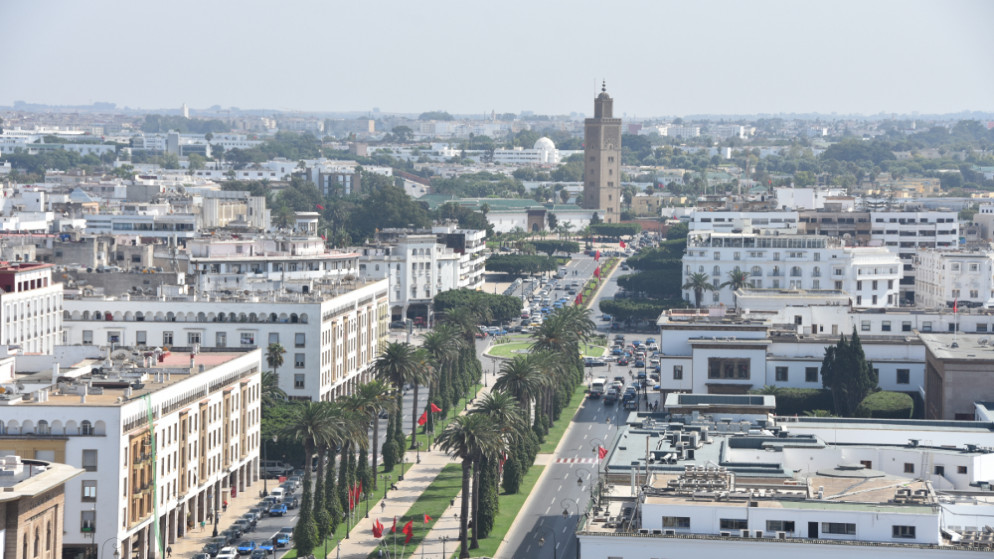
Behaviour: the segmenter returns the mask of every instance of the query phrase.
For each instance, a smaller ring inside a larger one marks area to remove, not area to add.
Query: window
[[[910,384],[910,369],[897,369],[896,376],[896,384]]]
[[[294,374],[294,388],[301,389],[305,388],[305,374]]]
[[[748,529],[748,520],[744,519],[726,519],[722,518],[720,521],[720,530],[741,530]]]
[[[305,364],[305,354],[301,353],[294,353],[294,368],[304,368]]]
[[[889,321],[882,321],[881,328],[882,331],[886,332],[890,332],[891,330],[891,322]]]
[[[192,346],[196,344],[201,344],[201,332],[188,332],[188,346]]]
[[[748,380],[750,377],[750,360],[738,358],[708,358],[708,377],[711,379],[737,379]]]
[[[85,471],[92,472],[97,471],[97,449],[84,449],[82,452],[82,466]]]
[[[959,474],[964,475],[968,473],[968,469],[967,466],[957,466],[957,474]]]
[[[88,420],[81,421],[80,433],[83,435],[90,436],[94,434],[93,424]]]
[[[902,331],[904,332],[908,332],[912,331],[912,325],[910,321],[902,321]]]
[[[912,526],[892,525],[892,538],[913,539],[916,537],[916,526]]]
[[[91,501],[95,501],[97,496],[96,493],[97,483],[96,481],[84,480],[82,483],[82,501],[87,502]]]
[[[778,382],[788,382],[788,367],[777,366],[775,370],[775,380]]]
[[[690,517],[662,516],[662,524],[664,528],[690,528]]]
[[[162,345],[165,347],[171,347],[173,344],[173,331],[164,331],[162,334]]]
[[[93,330],[82,330],[82,344],[89,345],[93,343]]]
[[[976,326],[976,331],[979,332],[987,332],[988,326],[986,323],[978,323]]]
[[[969,266],[969,271],[972,272],[976,272],[980,269],[978,263],[970,263]]]
[[[269,333],[268,336],[268,343],[271,344],[278,344],[279,342],[279,334],[277,333]]]
[[[305,346],[305,334],[303,333],[296,333],[295,336],[295,347],[300,348]]]
[[[147,345],[147,331],[136,331],[135,343],[138,345]]]
[[[805,367],[805,382],[812,383],[818,382],[819,369],[816,367]]]
[[[110,344],[116,344],[121,343],[121,335],[120,331],[108,331],[107,334],[107,342]]]
[[[904,463],[904,468],[903,466],[904,473],[913,473],[915,472],[914,465],[913,463]]]
[[[86,511],[81,511],[81,517],[80,532],[93,533],[95,529],[95,510],[90,510]]]
[[[838,290],[842,290],[843,288],[843,282],[841,281],[835,281],[834,284],[835,285],[834,289]]]
[[[867,469],[872,469],[872,461],[866,460],[861,460],[860,463],[862,465]]]
[[[930,321],[923,321],[921,331],[924,332],[932,332],[932,322]]]
[[[240,344],[244,346],[248,346],[255,345],[255,334],[250,332],[244,332],[240,334]]]
[[[215,347],[222,348],[226,347],[226,332],[216,332]]]
[[[938,465],[934,466],[934,475],[939,476],[944,476],[945,474],[944,466],[942,465]]]
[[[861,323],[861,331],[865,332],[870,331],[870,327],[871,325],[869,320],[862,320]]]
[[[683,380],[683,369],[682,365],[673,365],[673,380]]]
[[[772,532],[776,532],[780,531],[785,532],[795,532],[795,521],[775,520],[766,520],[766,530]]]
[[[850,535],[856,535],[856,525],[852,523],[843,523],[823,522],[821,525],[821,532],[827,534]]]
[[[951,266],[951,271],[956,272],[960,271],[961,267],[960,263],[952,263]]]

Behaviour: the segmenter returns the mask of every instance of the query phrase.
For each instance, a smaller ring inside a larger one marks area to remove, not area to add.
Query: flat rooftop
[[[939,359],[981,362],[994,362],[994,339],[990,335],[974,334],[927,334],[923,333],[919,336],[929,352]]]

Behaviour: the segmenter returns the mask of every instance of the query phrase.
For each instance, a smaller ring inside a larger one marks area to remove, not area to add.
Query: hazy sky
[[[88,104],[99,100],[141,108],[174,108],[185,102],[193,109],[214,105],[284,110],[418,112],[438,109],[458,113],[534,111],[547,114],[590,113],[598,81],[606,78],[617,112],[633,116],[778,112],[935,113],[994,109],[994,1],[988,0],[677,0],[507,0],[488,2],[474,0],[175,0],[0,0],[0,106],[17,100],[53,104]]]

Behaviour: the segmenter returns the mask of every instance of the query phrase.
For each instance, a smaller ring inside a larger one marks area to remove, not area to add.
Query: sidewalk
[[[227,511],[220,513],[218,527],[219,533],[229,527],[232,523],[258,504],[261,499],[260,494],[264,482],[260,480],[246,486],[246,491],[239,492],[237,496],[231,499],[230,493],[227,499],[228,504]],[[213,524],[208,524],[201,530],[200,526],[195,527],[182,538],[177,538],[175,542],[166,544],[172,547],[172,554],[178,557],[188,557],[200,552],[205,544],[213,538]],[[269,490],[279,486],[279,482],[275,480],[268,480]]]
[[[386,506],[377,511],[370,510],[370,518],[364,518],[353,527],[350,538],[342,541],[334,548],[330,549],[327,558],[365,559],[374,552],[381,541],[372,536],[373,521],[378,518],[387,527],[383,538],[387,538],[394,517],[402,517],[439,474],[445,465],[459,462],[440,450],[434,449],[430,451],[421,451],[421,464],[416,464],[416,451],[407,451],[406,455],[409,466],[405,472],[403,481],[396,482],[397,489],[390,490]],[[454,514],[459,511],[461,496],[456,498],[456,505],[447,509],[443,516],[438,519],[429,533],[422,540],[425,544],[424,557],[442,558],[442,549],[441,536],[446,535],[449,539],[445,551],[451,555],[450,550],[457,550],[458,543],[459,523]],[[480,387],[477,398],[488,394],[495,378],[493,374],[484,367],[484,374],[487,386]],[[419,547],[412,554],[412,558],[420,558],[423,550]],[[433,543],[437,544],[437,550],[431,551]]]

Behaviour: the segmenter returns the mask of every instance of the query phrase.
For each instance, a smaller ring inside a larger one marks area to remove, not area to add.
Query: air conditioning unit
[[[653,535],[661,535],[662,533],[662,531],[660,530],[656,530],[654,529],[651,531]]]
[[[645,535],[647,535],[651,532],[647,529],[639,529],[639,533]]]
[[[755,537],[758,538],[763,538],[764,536],[764,532],[760,530],[756,530],[758,531],[755,531]]]
[[[750,532],[748,529],[745,529],[741,530],[741,537],[745,538],[749,538],[750,536]]]
[[[731,537],[731,532],[725,531],[721,531],[719,535],[723,537]]]
[[[785,539],[788,537],[787,536],[786,532],[782,531],[778,531],[776,534],[777,538],[780,539]]]
[[[670,536],[674,536],[676,535],[676,531],[671,529],[669,529],[663,531],[664,535]]]

